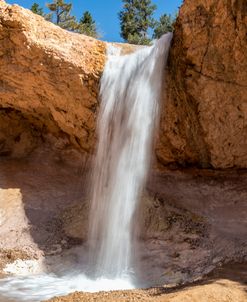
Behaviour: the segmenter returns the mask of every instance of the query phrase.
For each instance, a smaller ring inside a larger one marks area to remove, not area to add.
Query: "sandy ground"
[[[237,264],[229,264],[221,268],[217,269],[209,275],[203,280],[190,285],[186,287],[166,288],[156,288],[144,290],[124,291],[104,292],[92,294],[86,293],[81,293],[77,292],[65,297],[60,297],[48,300],[50,302],[93,302],[97,301],[102,302],[125,302],[130,301],[171,302],[247,302],[247,263]]]

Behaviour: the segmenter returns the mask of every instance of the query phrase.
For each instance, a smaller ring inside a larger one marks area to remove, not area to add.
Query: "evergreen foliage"
[[[131,44],[140,45],[150,45],[151,41],[151,39],[138,35],[140,34],[134,33],[136,34],[129,34],[128,36],[128,40],[127,42]]]
[[[30,9],[32,12],[43,17],[48,21],[51,21],[52,17],[52,15],[50,14],[45,14],[42,7],[40,7],[38,3],[35,2],[35,4],[34,2]]]
[[[139,44],[149,44],[150,40],[148,36],[148,30],[154,27],[155,22],[152,16],[156,8],[156,7],[151,0],[123,0],[123,8],[119,15],[121,30],[121,37],[126,41],[130,43]]]
[[[154,27],[154,31],[153,38],[158,39],[164,34],[173,31],[173,27],[174,19],[169,15],[165,14],[161,16],[159,21],[156,21],[156,23]]]
[[[153,33],[152,38],[159,39],[163,34],[173,31],[173,26],[174,20],[171,15],[164,14],[160,17],[159,21],[155,21],[153,17],[154,12],[156,9],[156,5],[152,4],[152,0],[123,0],[123,9],[119,12],[119,16],[121,29],[121,37],[127,42],[132,44],[149,45],[151,41],[150,36],[149,38],[150,29],[153,29]],[[64,29],[70,30],[96,38],[100,38],[97,30],[96,23],[89,11],[84,12],[78,23],[75,17],[71,15],[72,3],[65,0],[50,0],[53,2],[46,4],[46,5],[51,12],[49,14],[45,14],[43,8],[38,3],[34,2],[30,9],[34,13],[44,17],[47,20],[53,22]]]
[[[47,6],[51,12],[52,16],[52,21],[59,26],[64,29],[71,30],[69,31],[74,31],[77,27],[78,25],[75,17],[71,15],[72,3],[67,3],[63,0],[53,0],[53,3],[47,4]]]
[[[100,37],[99,36],[97,32],[96,24],[90,12],[89,11],[85,11],[78,24],[76,31],[82,34],[83,34],[96,38]]]
[[[41,16],[44,16],[43,8],[39,6],[39,4],[35,2],[35,4],[34,2],[30,9],[32,12]]]

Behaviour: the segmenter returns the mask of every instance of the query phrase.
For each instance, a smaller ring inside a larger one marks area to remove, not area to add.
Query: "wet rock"
[[[63,230],[66,236],[72,240],[79,240],[80,242],[84,242],[87,240],[88,228],[89,220],[88,222],[89,212],[89,203],[86,199],[86,201],[77,202],[79,203],[75,206],[69,207],[60,215],[60,219],[62,220],[63,224]]]

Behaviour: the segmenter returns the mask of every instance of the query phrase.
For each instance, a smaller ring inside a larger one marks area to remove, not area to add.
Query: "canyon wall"
[[[243,0],[228,1],[200,0],[187,0],[181,7],[177,21],[167,71],[167,80],[164,84],[164,92],[162,116],[156,148],[157,159],[164,165],[195,166],[205,168],[247,168],[247,3]],[[105,63],[106,43],[81,35],[65,31],[31,12],[15,5],[11,6],[2,1],[0,7],[0,155],[16,157],[25,156],[45,140],[50,140],[52,145],[59,145],[62,149],[71,146],[83,151],[90,152],[95,144],[95,124],[97,117],[99,82]]]
[[[94,138],[96,115],[98,104],[97,100],[99,81],[105,62],[105,43],[86,36],[65,31],[31,12],[16,5],[10,6],[4,2],[0,2],[0,155],[10,155],[14,157],[26,156],[49,135],[52,144],[58,144],[56,138],[60,138],[59,144],[65,146],[70,145],[82,150],[89,151],[94,143]]]
[[[160,131],[160,140],[157,149],[157,156],[164,165],[174,162],[184,166],[192,165],[209,168],[247,168],[247,2],[243,0],[224,0],[220,1],[210,0],[186,0],[180,9],[176,24],[173,42],[171,50],[168,69],[167,92],[165,96],[163,115]]]

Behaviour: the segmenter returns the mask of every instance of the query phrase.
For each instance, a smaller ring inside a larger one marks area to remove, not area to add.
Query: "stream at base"
[[[92,292],[133,289],[135,286],[131,282],[128,277],[120,279],[113,279],[115,280],[101,278],[93,280],[88,278],[86,275],[72,273],[60,277],[50,274],[16,277],[11,277],[1,280],[0,281],[0,302],[19,302],[23,301],[30,302],[36,302],[43,301],[56,296],[66,295],[75,291]]]

